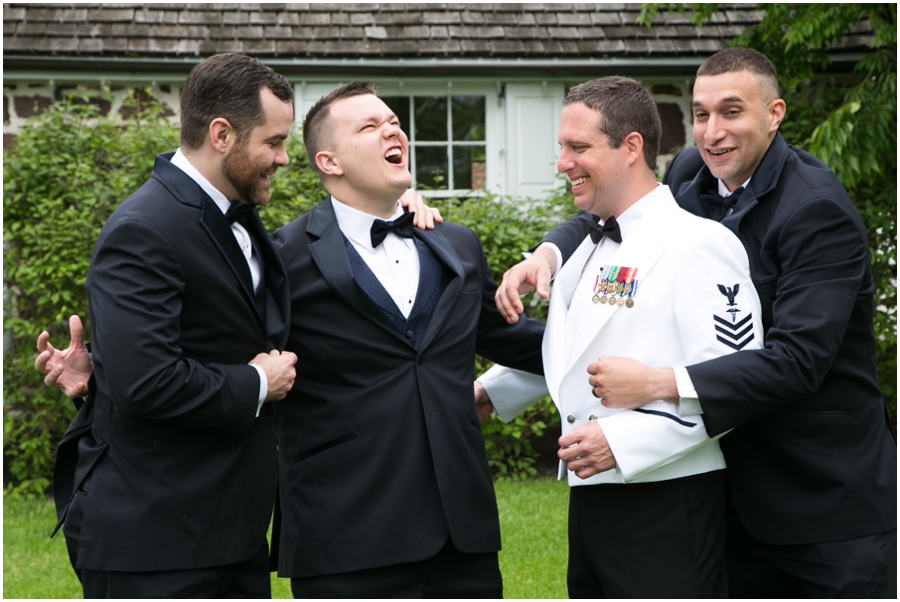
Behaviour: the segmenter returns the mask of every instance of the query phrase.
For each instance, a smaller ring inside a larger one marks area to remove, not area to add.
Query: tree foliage
[[[733,40],[730,45],[754,48],[767,56],[775,65],[788,112],[780,130],[786,140],[814,155],[831,168],[845,187],[866,224],[872,255],[872,269],[876,284],[874,329],[876,334],[878,374],[883,393],[896,420],[897,330],[896,316],[897,112],[897,66],[896,59],[897,27],[896,4],[858,4],[758,4],[763,13],[762,20]],[[850,77],[842,77],[829,71],[832,62],[829,56],[844,37],[863,34],[872,36],[869,51],[856,65]],[[643,4],[638,22],[651,28],[660,11],[678,10],[700,27],[720,9],[718,4],[663,4]]]

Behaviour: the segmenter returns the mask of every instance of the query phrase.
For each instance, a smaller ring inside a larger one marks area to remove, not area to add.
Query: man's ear
[[[639,159],[642,159],[643,155],[643,137],[637,132],[631,132],[624,138],[621,146],[626,149],[629,166]]]
[[[236,136],[234,131],[228,120],[221,118],[215,118],[209,125],[208,137],[211,144],[218,152],[222,153],[226,152],[229,146]]]
[[[334,152],[330,151],[319,151],[315,157],[315,162],[320,173],[331,176],[342,176],[344,172]]]
[[[771,102],[769,109],[770,115],[770,124],[769,131],[772,132],[776,131],[779,127],[784,118],[786,110],[786,104],[784,100],[780,99],[777,99]]]

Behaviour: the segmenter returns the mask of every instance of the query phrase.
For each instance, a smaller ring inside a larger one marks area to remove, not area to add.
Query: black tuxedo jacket
[[[297,379],[287,398],[275,404],[280,452],[280,490],[283,518],[279,559],[279,576],[300,577],[337,573],[423,560],[437,554],[449,537],[462,552],[491,552],[501,548],[497,508],[482,435],[473,400],[474,360],[476,352],[493,360],[541,374],[540,345],[544,324],[527,320],[510,327],[498,314],[493,299],[495,287],[477,236],[469,229],[446,223],[429,232],[416,231],[415,236],[426,244],[452,277],[440,298],[417,350],[356,283],[330,198],[305,215],[278,231],[274,237],[290,278],[292,319],[287,349],[298,354]]]
[[[734,507],[743,525],[758,540],[773,544],[797,544],[850,539],[896,528],[896,444],[876,377],[873,325],[873,282],[866,231],[859,215],[836,176],[815,157],[788,145],[778,133],[733,211],[721,222],[737,234],[748,252],[752,278],[761,300],[766,348],[725,356],[687,368],[700,400],[708,433],[713,436],[738,427],[721,440]],[[715,209],[716,181],[694,147],[677,154],[664,177],[681,207],[705,218]],[[547,236],[568,256],[587,233],[582,216]]]
[[[257,215],[250,225],[261,241],[267,290],[266,324],[254,304],[249,268],[223,214],[199,186],[164,156],[158,157],[151,178],[112,214],[97,239],[86,283],[90,306],[95,393],[80,411],[59,453],[56,482],[67,484],[56,492],[61,521],[77,568],[118,571],[181,570],[248,561],[264,543],[275,492],[276,465],[273,411],[267,407],[256,418],[259,383],[257,371],[246,363],[259,353],[283,346],[287,338],[289,303],[286,273]],[[71,500],[58,498],[68,490],[75,492]]]

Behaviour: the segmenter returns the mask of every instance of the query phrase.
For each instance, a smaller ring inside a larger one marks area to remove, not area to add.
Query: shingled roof
[[[715,14],[709,26],[696,27],[681,13],[661,11],[654,27],[649,29],[635,24],[640,4],[400,4],[229,4],[34,4],[3,5],[4,36],[3,45],[5,55],[68,55],[197,57],[222,52],[241,52],[268,57],[293,56],[320,57],[362,56],[425,57],[456,55],[546,57],[601,53],[609,55],[662,55],[707,54],[719,50],[748,26],[759,22],[763,13],[753,4],[728,5]],[[867,41],[858,36],[844,45],[865,47]]]

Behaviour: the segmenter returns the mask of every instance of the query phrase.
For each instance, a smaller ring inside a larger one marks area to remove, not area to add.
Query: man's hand
[[[529,258],[514,266],[503,275],[502,281],[495,294],[495,302],[500,313],[511,325],[518,321],[518,315],[525,310],[519,296],[535,288],[539,296],[545,299],[549,298],[550,280],[556,269],[557,260],[556,255],[552,249],[544,245],[535,250]]]
[[[476,380],[474,383],[474,393],[475,397],[476,411],[480,420],[483,421],[485,418],[493,413],[493,406],[489,396],[486,390],[480,382]]]
[[[273,350],[267,354],[261,353],[248,363],[259,366],[265,372],[268,383],[268,389],[265,401],[268,402],[283,399],[292,387],[296,376],[296,372],[294,366],[298,358],[293,352],[280,352]]]
[[[655,400],[663,400],[678,404],[679,398],[674,373],[671,368],[652,368],[630,358],[602,356],[588,366],[587,371],[591,375],[588,380],[593,389],[593,395],[601,399],[604,406],[616,408],[636,408]]]
[[[47,331],[42,332],[37,339],[37,349],[39,353],[35,361],[35,368],[41,373],[46,375],[44,382],[49,387],[59,388],[69,398],[83,397],[88,394],[88,382],[92,373],[92,363],[87,349],[83,342],[83,326],[79,317],[74,315],[69,318],[70,342],[68,349],[62,351],[55,349],[49,342],[49,335]]]
[[[558,442],[560,447],[558,457],[567,464],[568,469],[574,471],[579,478],[586,479],[615,467],[615,459],[600,425],[594,420],[590,420],[587,424],[578,426],[559,438]]]
[[[438,209],[429,207],[424,203],[424,199],[412,189],[408,189],[399,199],[400,205],[415,213],[414,221],[414,225],[422,230],[434,229],[435,222],[442,223],[443,219]]]

